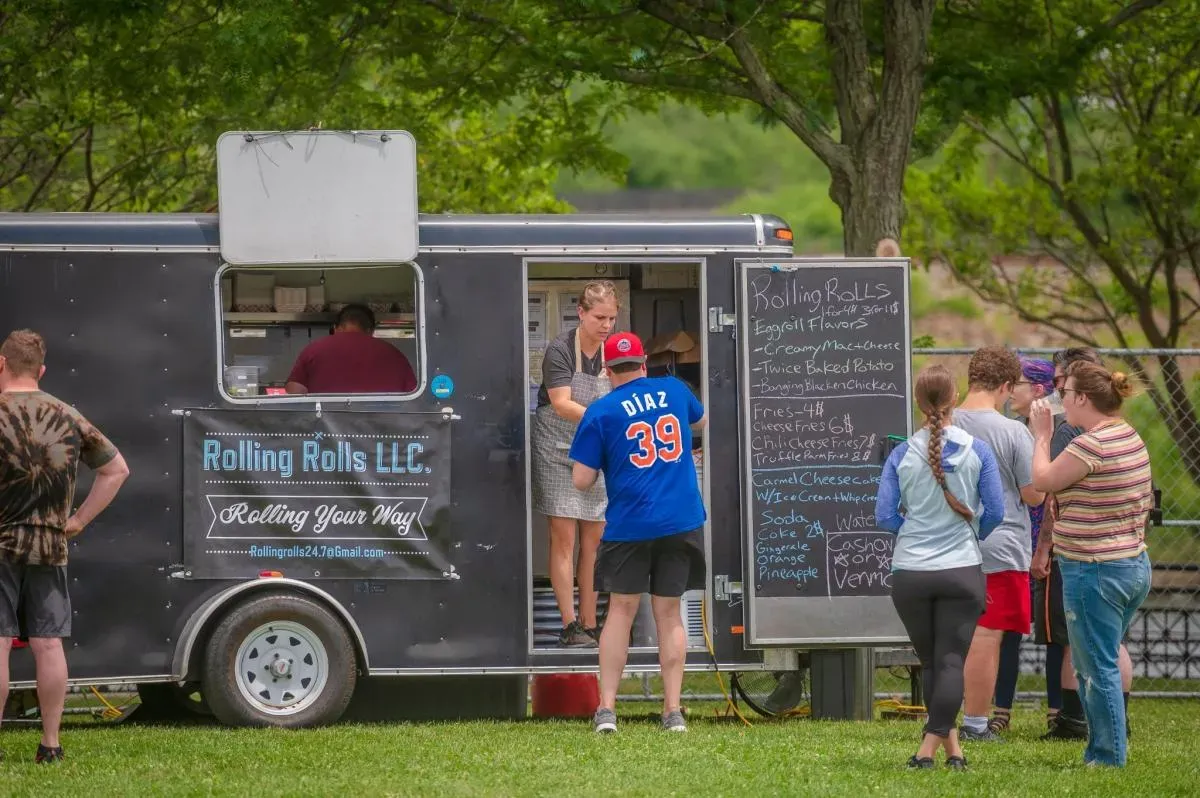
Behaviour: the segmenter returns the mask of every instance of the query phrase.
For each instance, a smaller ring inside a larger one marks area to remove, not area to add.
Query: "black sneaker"
[[[964,726],[959,728],[959,736],[961,741],[984,742],[1003,742],[1003,738],[997,734],[991,728],[986,728],[981,732],[972,730]]]
[[[910,769],[934,769],[934,759],[927,757],[918,757],[914,754],[907,762],[907,767]]]
[[[35,761],[37,764],[61,762],[66,758],[62,746],[52,748],[39,744],[37,750]]]
[[[594,648],[598,646],[597,640],[590,635],[578,621],[573,621],[561,630],[559,638],[559,645],[564,647],[581,648]]]
[[[1088,740],[1088,730],[1086,721],[1082,721],[1060,714],[1049,731],[1039,738],[1047,741],[1058,740]]]
[[[598,626],[590,628],[585,628],[585,632],[594,640],[598,643],[600,639],[602,631],[602,627],[598,625]]]
[[[945,764],[948,769],[963,771],[967,769],[967,761],[965,756],[951,756],[946,758]]]

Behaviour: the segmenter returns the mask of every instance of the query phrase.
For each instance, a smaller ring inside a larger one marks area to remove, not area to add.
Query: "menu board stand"
[[[891,436],[908,436],[911,425],[911,357],[907,259],[817,260],[796,259],[783,262],[739,261],[738,337],[742,424],[742,461],[748,646],[845,647],[900,644],[907,638],[890,599],[892,534],[876,528],[873,508]]]

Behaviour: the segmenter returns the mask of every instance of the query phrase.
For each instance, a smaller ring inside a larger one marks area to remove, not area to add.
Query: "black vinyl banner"
[[[450,421],[437,414],[418,414],[252,410],[189,410],[185,412],[183,464],[185,565],[193,578],[246,578],[267,570],[301,578],[454,579],[458,576],[447,558],[445,540],[450,499]]]

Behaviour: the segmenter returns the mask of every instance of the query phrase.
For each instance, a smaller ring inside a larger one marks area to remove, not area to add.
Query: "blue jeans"
[[[1148,555],[1143,553],[1136,557],[1106,562],[1082,562],[1059,557],[1058,562],[1062,576],[1064,601],[1073,666],[1078,675],[1079,692],[1088,723],[1088,743],[1084,753],[1085,762],[1121,767],[1127,762],[1126,722],[1118,663],[1119,647],[1138,609],[1145,599],[1150,588],[1151,572]]]

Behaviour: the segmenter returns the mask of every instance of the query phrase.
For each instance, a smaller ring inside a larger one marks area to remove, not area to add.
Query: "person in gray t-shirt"
[[[981,546],[987,585],[987,608],[979,620],[964,668],[964,713],[962,739],[988,741],[1000,739],[987,725],[998,672],[1000,644],[1005,630],[1027,635],[1031,629],[1030,570],[1032,542],[1029,506],[1040,506],[1046,496],[1032,488],[1033,437],[1026,426],[999,413],[1022,374],[1019,357],[1003,347],[991,346],[976,350],[968,367],[968,394],[953,416],[953,423],[990,446],[998,467],[1005,496],[1004,519]]]
[[[973,436],[988,443],[994,453],[1004,490],[1005,503],[1004,519],[982,546],[983,568],[985,574],[1008,571],[1029,572],[1032,553],[1032,531],[1028,507],[1022,495],[1033,495],[1021,489],[1031,487],[1032,475],[1033,436],[1025,425],[992,409],[980,410],[958,408],[953,415],[953,423]]]

